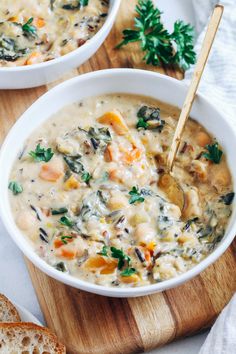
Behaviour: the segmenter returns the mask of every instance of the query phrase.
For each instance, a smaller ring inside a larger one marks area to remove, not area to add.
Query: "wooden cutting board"
[[[69,353],[100,354],[118,354],[139,353],[160,346],[177,338],[189,335],[211,325],[215,318],[230,299],[236,288],[235,268],[236,264],[236,243],[235,241],[222,257],[199,276],[180,287],[161,293],[145,297],[130,299],[120,299],[108,298],[86,293],[62,284],[50,278],[34,267],[30,262],[26,261],[47,325],[56,332],[59,337],[66,345]],[[121,50],[114,50],[114,46],[119,42],[122,29],[131,26],[136,0],[123,0],[118,19],[110,35],[97,54],[81,67],[62,79],[95,70],[116,67],[131,67],[155,70],[142,62],[142,55],[135,44]],[[56,83],[38,88],[15,91],[0,91],[0,136],[2,140],[16,120],[36,99]],[[181,73],[165,68],[158,68],[159,72],[181,79]]]

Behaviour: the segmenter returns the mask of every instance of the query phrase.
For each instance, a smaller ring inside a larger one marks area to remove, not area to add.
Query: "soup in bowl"
[[[3,220],[17,243],[36,265],[57,279],[82,289],[110,296],[138,296],[166,289],[179,284],[197,274],[221,254],[233,238],[235,225],[232,219],[234,196],[234,175],[230,168],[231,145],[227,146],[219,130],[211,127],[211,119],[205,121],[204,116],[219,115],[218,123],[233,134],[223,119],[202,97],[198,97],[194,106],[191,119],[187,122],[181,144],[171,176],[165,173],[165,163],[176,125],[186,88],[181,82],[160,75],[136,70],[109,70],[78,77],[60,85],[39,99],[16,124],[4,144],[0,158],[2,191],[6,201],[1,208]],[[7,158],[8,167],[3,168],[4,160],[9,143],[20,130],[20,147]],[[179,93],[170,99],[170,92],[175,93]],[[41,114],[38,122],[37,116],[39,110]]]

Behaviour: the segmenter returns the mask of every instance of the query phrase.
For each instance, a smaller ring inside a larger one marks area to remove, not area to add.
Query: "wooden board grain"
[[[199,276],[180,287],[161,293],[149,296],[131,299],[120,299],[108,298],[86,293],[62,284],[45,275],[27,261],[28,268],[42,309],[48,326],[55,331],[60,338],[67,346],[69,354],[120,354],[139,353],[160,346],[177,338],[192,334],[210,325],[229,300],[236,289],[236,278],[234,273],[236,264],[236,243],[235,241],[222,257]],[[119,67],[131,67],[154,70],[153,67],[145,65],[142,61],[142,56],[136,45],[118,51],[114,49],[115,44],[119,42],[122,28],[131,26],[135,0],[123,0],[118,19],[111,33],[96,55],[77,70],[65,76],[61,81],[78,74],[100,69]],[[0,91],[0,136],[1,142],[19,116],[41,95],[57,83],[38,88],[18,91]],[[181,79],[181,73],[169,68],[155,68],[156,71]]]

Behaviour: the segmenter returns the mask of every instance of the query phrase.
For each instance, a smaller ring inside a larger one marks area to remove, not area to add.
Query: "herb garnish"
[[[97,254],[102,256],[106,256],[107,258],[108,254],[107,251],[108,253],[108,247],[104,245],[101,252],[98,252]]]
[[[126,268],[125,270],[120,273],[120,275],[124,277],[128,277],[136,273],[137,272],[135,268]]]
[[[22,25],[22,29],[24,33],[27,37],[30,36],[35,38],[36,36],[37,38],[37,28],[33,25],[32,24],[32,23],[34,19],[32,16],[26,23]]]
[[[160,109],[154,107],[142,106],[137,113],[138,121],[136,127],[138,130],[143,129],[148,129],[152,130],[156,129],[160,132],[164,129],[165,121],[160,119]]]
[[[114,247],[111,247],[111,253],[112,251],[111,255],[112,257],[118,259],[118,269],[120,270],[124,266],[125,262],[127,262],[129,266],[131,259],[131,258],[123,252],[123,250],[118,249]]]
[[[62,237],[61,235],[61,240],[63,243],[64,244],[68,244],[68,241],[66,240],[74,238],[72,236],[64,235]]]
[[[214,162],[215,164],[219,164],[221,160],[223,153],[219,148],[219,146],[217,142],[213,143],[215,144],[210,145],[206,145],[205,149],[206,148],[208,151],[203,153],[202,156],[209,160]]]
[[[14,195],[17,195],[23,192],[23,188],[20,183],[19,183],[15,181],[11,181],[8,186],[8,189],[10,189]]]
[[[64,216],[62,217],[61,217],[59,221],[61,225],[62,224],[63,225],[71,228],[74,224],[74,223],[69,217],[65,216]]]
[[[58,215],[63,214],[68,212],[68,209],[64,207],[57,209],[52,209],[51,211],[52,215]]]
[[[81,177],[83,181],[87,184],[88,184],[92,177],[90,173],[86,172],[84,173],[83,173]]]
[[[176,21],[174,25],[174,29],[173,33],[169,33],[165,28],[162,22],[160,10],[155,6],[151,0],[139,0],[138,4],[135,9],[137,14],[134,25],[136,29],[125,29],[123,32],[123,40],[116,46],[119,48],[132,42],[140,42],[140,47],[145,53],[144,59],[147,64],[151,64],[155,66],[163,64],[176,64],[184,70],[188,69],[190,65],[196,63],[196,54],[193,48],[193,28],[192,26],[181,21]]]
[[[36,147],[35,151],[30,151],[29,154],[34,160],[34,161],[39,162],[43,161],[45,162],[49,162],[53,156],[54,154],[54,153],[51,148],[48,148],[46,149],[40,146],[40,144],[39,143]]]
[[[219,201],[224,203],[226,205],[231,205],[233,201],[235,194],[236,193],[233,192],[229,193],[225,195],[223,195],[221,196]]]
[[[129,193],[130,197],[131,196],[129,200],[129,203],[132,204],[136,203],[136,202],[140,203],[144,202],[145,199],[144,198],[138,188],[134,186],[133,188],[132,186],[132,190]]]

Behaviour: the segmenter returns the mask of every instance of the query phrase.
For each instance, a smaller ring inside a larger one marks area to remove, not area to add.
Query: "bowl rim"
[[[29,242],[22,242],[21,240],[24,236],[20,229],[17,236],[16,231],[10,220],[5,213],[2,202],[0,204],[0,215],[3,223],[9,234],[26,257],[38,268],[49,276],[63,283],[85,291],[101,295],[113,297],[132,297],[148,295],[154,293],[164,291],[170,288],[176,287],[195,277],[196,276],[219,258],[227,249],[235,237],[236,225],[236,219],[233,220],[231,227],[228,231],[227,236],[219,244],[217,248],[202,261],[186,272],[175,277],[158,283],[132,288],[123,288],[109,287],[88,282],[63,272],[59,272],[40,257],[32,248]],[[14,131],[18,129],[18,125],[29,115],[32,109],[43,102],[47,102],[47,98],[57,94],[57,91],[66,90],[75,82],[78,84],[84,80],[96,79],[106,76],[119,76],[120,74],[133,75],[134,78],[138,75],[145,75],[148,79],[152,77],[156,79],[164,80],[173,84],[177,87],[187,89],[187,84],[174,78],[155,72],[137,69],[109,69],[96,71],[81,75],[65,81],[51,89],[34,102],[20,117],[10,130],[7,135],[2,145],[0,152],[0,165],[1,167],[3,157],[7,154],[8,144]],[[201,94],[197,93],[197,98],[207,105],[211,110],[216,112],[221,118],[227,128],[232,129],[230,124],[222,113],[218,111],[212,103]]]
[[[110,4],[109,7],[108,15],[104,23],[97,33],[90,39],[80,47],[62,56],[60,56],[51,60],[38,63],[30,65],[24,65],[8,67],[0,67],[0,74],[4,72],[5,73],[27,72],[47,67],[50,67],[54,65],[59,64],[64,61],[72,59],[78,55],[83,51],[85,51],[93,46],[97,40],[101,35],[109,29],[115,19],[119,9],[122,0],[113,0],[113,5]]]

